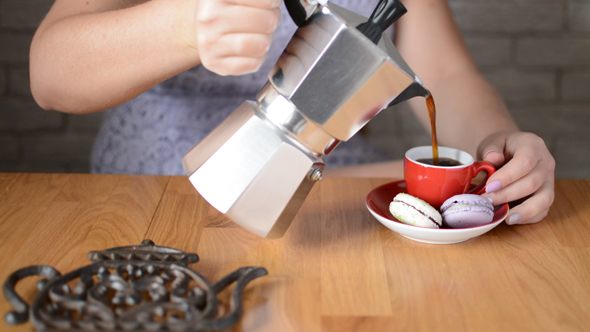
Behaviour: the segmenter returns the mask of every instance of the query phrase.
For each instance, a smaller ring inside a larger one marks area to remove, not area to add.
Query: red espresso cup
[[[424,159],[433,159],[432,146],[422,146],[410,149],[406,152],[404,162],[404,175],[408,193],[427,202],[435,208],[439,209],[443,202],[452,196],[465,193],[480,194],[484,192],[487,179],[495,172],[494,166],[488,162],[480,161],[476,162],[472,156],[466,152],[451,148],[439,146],[439,158],[449,158],[458,161],[462,165],[454,166],[436,166],[422,163],[417,160]],[[484,171],[488,174],[485,179],[473,189],[469,190],[473,178],[477,176],[480,171]]]

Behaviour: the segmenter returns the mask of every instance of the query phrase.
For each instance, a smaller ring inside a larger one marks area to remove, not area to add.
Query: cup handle
[[[487,174],[484,180],[478,185],[474,188],[468,191],[469,194],[473,194],[480,195],[484,193],[486,183],[489,178],[495,171],[495,167],[491,163],[483,161],[477,161],[472,165],[473,177],[477,176],[480,171],[485,171]]]

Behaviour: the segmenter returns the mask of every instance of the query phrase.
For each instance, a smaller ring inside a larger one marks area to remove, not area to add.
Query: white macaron
[[[432,228],[440,228],[442,225],[442,218],[439,212],[425,201],[405,193],[399,193],[390,204],[389,209],[392,215],[399,221],[410,225]]]

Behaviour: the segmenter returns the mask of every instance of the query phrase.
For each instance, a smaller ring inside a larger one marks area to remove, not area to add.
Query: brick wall
[[[590,0],[448,0],[451,6],[471,52],[482,71],[503,96],[522,129],[534,132],[543,137],[557,160],[557,176],[561,178],[590,178],[590,79]],[[29,45],[35,29],[54,1],[48,0],[0,0],[0,171],[61,172],[87,172],[89,151],[102,114],[71,115],[42,111],[33,101],[29,90],[28,59]],[[369,123],[368,135],[378,144],[389,149],[393,157],[401,158],[405,150],[413,146],[429,144],[430,139],[407,108],[401,107],[394,112],[384,112],[379,115],[380,120]]]
[[[30,43],[36,28],[53,4],[53,0],[0,0],[0,171],[43,172],[88,172],[88,162],[90,147],[100,121],[101,114],[81,115],[70,115],[44,111],[37,106],[31,95],[29,84],[28,56]]]

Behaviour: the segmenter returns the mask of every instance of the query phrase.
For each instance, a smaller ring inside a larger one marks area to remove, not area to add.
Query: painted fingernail
[[[485,158],[488,154],[492,152],[496,152],[496,151],[492,149],[493,150],[487,150],[489,151],[485,152],[484,156],[484,160]]]
[[[520,213],[515,213],[511,215],[510,216],[508,222],[509,225],[512,225],[518,222],[522,219],[522,217]]]
[[[497,180],[490,183],[486,186],[486,193],[492,193],[500,189],[501,187],[502,186],[500,181],[498,180]]]

